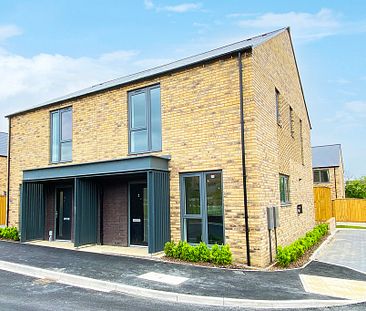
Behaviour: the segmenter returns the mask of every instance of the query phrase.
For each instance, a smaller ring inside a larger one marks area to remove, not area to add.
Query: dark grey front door
[[[146,184],[142,183],[138,183],[134,184],[130,184],[130,245],[148,245],[148,213],[147,192],[147,188]]]
[[[67,240],[71,240],[71,230],[72,208],[72,188],[71,187],[67,188],[63,188],[57,189],[56,194],[56,239]]]

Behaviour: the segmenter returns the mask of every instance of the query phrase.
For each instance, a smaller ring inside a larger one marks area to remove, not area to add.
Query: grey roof
[[[204,53],[189,57],[164,65],[119,78],[95,85],[52,100],[47,101],[42,104],[23,110],[15,112],[7,116],[7,117],[15,115],[59,102],[82,96],[88,94],[129,83],[134,81],[152,77],[158,75],[171,71],[179,69],[199,63],[203,62],[244,50],[255,47],[271,39],[280,33],[290,30],[288,28],[282,28],[271,32],[260,35],[212,50]]]
[[[8,134],[4,132],[0,132],[0,156],[7,156],[8,154]]]
[[[341,144],[335,144],[334,145],[330,145],[318,146],[312,147],[312,164],[313,168],[332,167],[337,167],[341,165],[343,161],[342,156]]]

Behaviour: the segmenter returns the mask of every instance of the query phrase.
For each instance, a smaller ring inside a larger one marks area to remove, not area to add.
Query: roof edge
[[[14,116],[29,112],[56,104],[65,102],[69,100],[75,99],[118,87],[142,80],[158,76],[164,74],[209,61],[225,56],[236,53],[240,51],[249,50],[269,40],[275,36],[289,29],[285,27],[266,33],[265,33],[223,46],[201,53],[174,61],[170,63],[148,69],[125,76],[103,82],[81,90],[50,100],[38,105],[6,115],[5,118],[10,118]]]

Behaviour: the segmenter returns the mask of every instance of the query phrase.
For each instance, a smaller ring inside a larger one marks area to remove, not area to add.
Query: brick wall
[[[6,193],[7,189],[7,158],[8,157],[0,156],[0,195],[4,195]]]
[[[102,217],[103,221],[102,238],[102,243],[106,245],[113,245],[128,246],[128,205],[127,184],[125,181],[117,180],[107,182],[103,182],[103,190]]]
[[[254,49],[253,56],[253,81],[256,123],[255,129],[256,133],[256,155],[259,160],[255,168],[257,186],[255,190],[256,203],[251,210],[250,224],[255,234],[251,234],[251,238],[257,240],[252,242],[259,256],[255,256],[254,263],[258,265],[266,265],[269,261],[269,241],[266,220],[266,206],[280,206],[279,173],[289,175],[290,187],[290,205],[280,207],[280,222],[281,226],[278,231],[278,243],[282,245],[289,244],[314,226],[314,208],[313,204],[310,129],[299,80],[289,35],[286,31],[274,38]],[[280,126],[277,122],[276,107],[276,98],[275,87],[280,93]],[[293,136],[290,129],[290,105],[293,110]],[[298,215],[296,209],[297,204],[303,204],[304,214]],[[303,157],[301,151],[300,127],[300,119],[302,123]]]

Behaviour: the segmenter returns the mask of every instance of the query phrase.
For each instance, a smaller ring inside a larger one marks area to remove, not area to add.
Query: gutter
[[[7,168],[7,191],[6,196],[7,194],[6,203],[6,219],[5,224],[8,228],[9,222],[9,206],[10,198],[9,200],[10,182],[10,153],[11,135],[11,118],[9,118],[9,122],[8,141],[8,149]]]
[[[251,265],[250,254],[249,226],[248,213],[247,183],[246,165],[245,150],[245,141],[244,114],[244,110],[243,87],[243,75],[242,54],[239,50],[238,55],[238,61],[239,81],[240,103],[240,112],[241,134],[241,143],[242,165],[243,186],[244,196],[244,211],[245,223],[246,243],[246,247],[247,265],[249,266]]]

